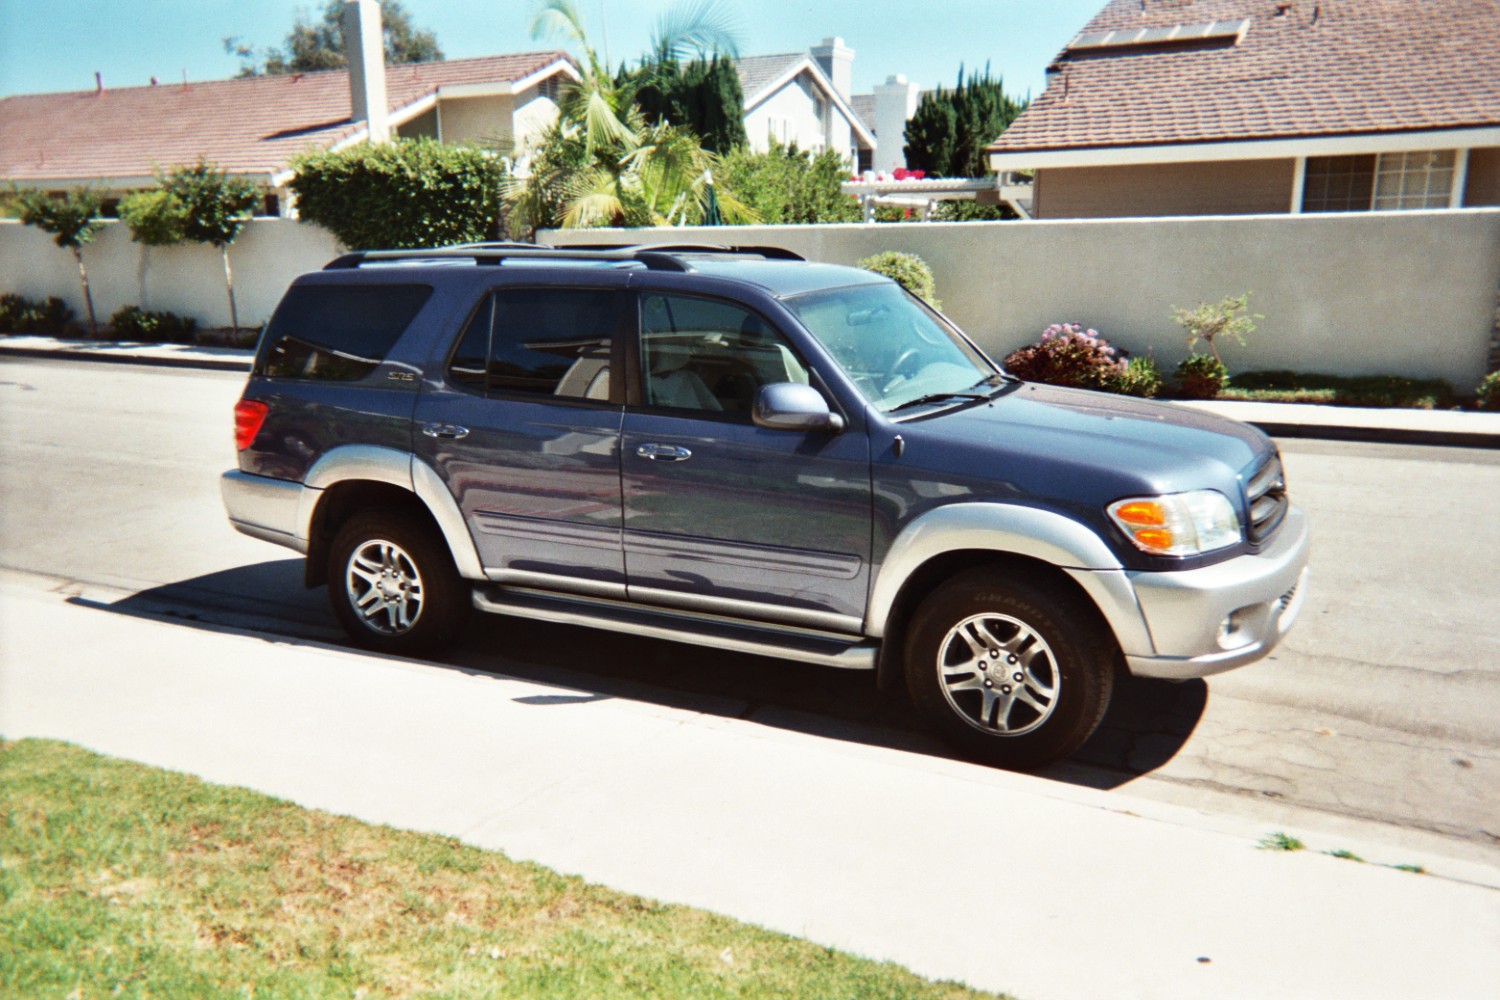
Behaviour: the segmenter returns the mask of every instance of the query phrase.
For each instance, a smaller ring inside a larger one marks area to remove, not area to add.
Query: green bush
[[[1129,359],[1123,372],[1112,382],[1105,387],[1110,391],[1119,394],[1143,398],[1152,398],[1158,395],[1163,380],[1158,366],[1152,357],[1135,357]]]
[[[1431,409],[1451,406],[1455,400],[1452,387],[1442,379],[1414,379],[1393,375],[1341,376],[1314,373],[1306,374],[1283,370],[1242,373],[1235,376],[1232,387],[1224,389],[1223,398],[1260,401],[1320,403],[1327,405]]]
[[[1223,363],[1214,355],[1192,354],[1177,365],[1176,374],[1179,394],[1188,399],[1212,399],[1218,397],[1228,383],[1228,373]]]
[[[196,320],[179,316],[169,311],[147,311],[131,304],[118,310],[110,317],[110,325],[116,338],[122,340],[192,343],[197,326]]]
[[[1052,324],[1044,330],[1038,343],[1018,349],[1005,357],[1003,367],[1011,374],[1024,380],[1062,386],[1115,392],[1127,377],[1128,365],[1116,348],[1101,337],[1096,330],[1087,329],[1076,323]]]
[[[830,149],[816,155],[801,151],[795,144],[785,147],[773,142],[769,151],[760,154],[739,148],[723,156],[713,175],[721,188],[731,192],[766,225],[856,222],[861,220],[859,204],[854,198],[843,193],[840,184],[849,178],[848,168],[837,151]]]
[[[296,195],[300,218],[329,230],[344,245],[352,249],[402,249],[435,247],[497,238],[500,230],[501,188],[505,173],[501,160],[480,149],[446,145],[425,138],[400,140],[376,145],[360,144],[335,151],[307,153],[292,160],[296,176],[289,185]]]
[[[1477,405],[1479,409],[1500,411],[1500,369],[1486,375],[1481,381],[1476,389]]]
[[[935,282],[931,269],[919,256],[896,251],[885,251],[857,261],[856,266],[892,279],[908,291],[925,301],[935,309],[941,308],[940,300],[936,296]]]
[[[0,333],[35,333],[57,335],[67,332],[73,316],[72,310],[59,298],[49,297],[44,301],[34,301],[12,292],[0,296]]]

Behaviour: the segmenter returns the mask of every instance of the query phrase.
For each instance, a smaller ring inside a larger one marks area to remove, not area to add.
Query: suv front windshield
[[[1000,375],[997,369],[934,312],[894,283],[881,283],[810,293],[789,298],[785,302],[843,369],[867,399],[882,412],[917,406],[919,402],[945,403],[968,394],[982,392]]]

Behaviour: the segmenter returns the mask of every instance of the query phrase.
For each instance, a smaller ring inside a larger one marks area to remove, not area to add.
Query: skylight
[[[1139,48],[1174,45],[1186,43],[1217,42],[1235,44],[1242,38],[1250,23],[1248,19],[1160,27],[1081,33],[1067,47],[1069,52]]]

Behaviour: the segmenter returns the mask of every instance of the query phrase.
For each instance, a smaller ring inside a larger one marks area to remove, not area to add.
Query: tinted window
[[[424,285],[303,285],[290,288],[270,322],[256,365],[255,374],[282,377],[345,380],[361,379],[375,369],[430,296],[432,287]]]
[[[809,382],[807,370],[777,331],[753,311],[731,303],[674,295],[646,294],[641,299],[642,347],[646,404],[654,406],[749,415],[757,390],[764,384],[785,382]]]
[[[495,292],[480,305],[465,331],[449,365],[449,380],[475,389],[604,400],[610,397],[613,332],[617,321],[618,294],[614,291],[571,289],[508,289]]]

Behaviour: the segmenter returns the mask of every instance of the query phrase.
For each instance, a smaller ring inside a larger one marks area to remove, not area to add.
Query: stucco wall
[[[1039,171],[1034,197],[1034,215],[1040,219],[1262,214],[1289,212],[1296,164],[1290,159],[1063,168],[1050,168]]]
[[[442,141],[451,144],[496,142],[503,149],[511,144],[514,125],[514,99],[508,95],[465,98],[445,98],[438,104],[439,128]]]
[[[745,124],[748,141],[753,150],[764,153],[769,147],[771,119],[785,119],[787,132],[784,140],[778,129],[774,136],[785,145],[794,142],[804,151],[817,151],[825,148],[827,140],[822,119],[815,113],[814,88],[804,73],[780,89],[746,115]]]
[[[1500,206],[1500,147],[1470,149],[1464,203],[1466,207]]]
[[[1034,340],[1049,323],[1079,320],[1133,353],[1151,353],[1167,368],[1187,354],[1180,330],[1168,317],[1173,307],[1250,291],[1253,311],[1265,315],[1245,348],[1230,344],[1221,349],[1231,370],[1285,368],[1343,374],[1387,373],[1446,378],[1460,391],[1469,392],[1485,371],[1500,272],[1500,209],[1362,214],[1347,216],[1280,216],[943,224],[863,225],[675,229],[619,233],[621,240],[780,245],[813,259],[846,264],[883,249],[916,253],[932,266],[945,311],[997,357]],[[599,242],[600,232],[544,232],[544,243]]]
[[[230,325],[222,262],[217,248],[195,245],[151,249],[131,241],[127,227],[118,222],[107,223],[83,251],[100,324],[125,304],[192,317],[205,327],[222,327]],[[317,269],[341,252],[334,238],[323,229],[287,219],[253,219],[229,250],[241,326],[258,326],[267,319],[291,280],[302,272]],[[81,320],[87,317],[72,252],[57,248],[45,233],[9,220],[0,221],[0,292],[14,292],[36,300],[53,294],[67,301]]]

